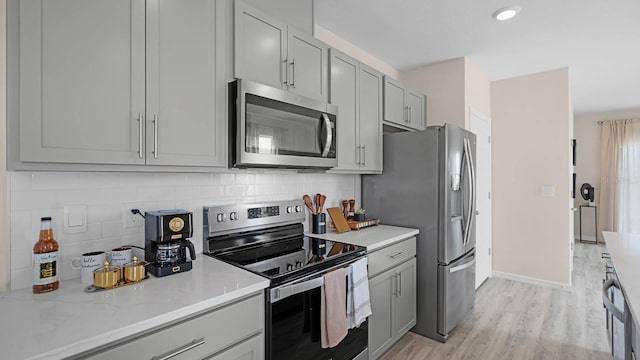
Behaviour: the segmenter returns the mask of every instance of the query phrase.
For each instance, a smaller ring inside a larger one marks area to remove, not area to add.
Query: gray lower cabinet
[[[304,32],[251,6],[240,0],[235,0],[234,46],[234,74],[236,78],[246,79],[299,94],[308,97],[327,101],[328,92],[327,83],[327,46],[323,43]]]
[[[133,359],[171,359],[175,360],[204,359],[227,360],[264,360],[264,296],[260,294],[239,302],[231,304],[135,338],[129,341],[80,358],[94,360]]]
[[[384,79],[384,122],[393,126],[398,126],[404,129],[411,130],[424,130],[425,126],[426,102],[426,97],[418,91],[409,88],[395,79],[385,76]]]
[[[19,139],[15,157],[20,162],[87,164],[135,164],[214,166],[226,166],[224,58],[219,49],[224,42],[224,3],[213,0],[158,1],[132,0],[77,0],[25,1],[9,0],[9,56],[10,86],[10,138]]]
[[[339,136],[337,145],[338,149],[338,166],[331,171],[341,172],[364,173],[380,173],[382,169],[382,82],[383,74],[334,49],[330,49],[330,103],[339,107],[339,119],[337,123]]]
[[[369,255],[369,271],[371,275],[369,280],[372,314],[369,318],[369,359],[373,360],[378,358],[411,329],[415,325],[416,317],[416,278],[415,237],[409,239],[380,250]]]

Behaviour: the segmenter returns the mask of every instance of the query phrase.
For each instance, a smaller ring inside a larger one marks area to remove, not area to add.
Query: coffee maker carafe
[[[145,260],[149,262],[148,271],[157,277],[159,277],[190,270],[192,267],[192,262],[187,258],[186,249],[188,249],[190,259],[195,260],[196,257],[193,243],[187,239],[193,236],[192,217],[192,213],[181,209],[169,210],[150,211],[145,213]]]

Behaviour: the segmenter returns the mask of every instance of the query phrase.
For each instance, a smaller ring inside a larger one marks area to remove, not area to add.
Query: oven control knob
[[[289,271],[295,270],[294,269],[294,265],[292,264],[287,264],[286,268],[288,272]]]
[[[298,261],[297,261],[295,265],[296,268],[301,268],[303,266],[302,262]]]
[[[300,212],[302,211],[302,207],[300,205],[296,205],[295,208],[295,212]]]
[[[226,221],[226,214],[222,213],[218,213],[220,214],[217,214],[216,218],[218,222],[222,222]]]
[[[287,206],[286,208],[286,212],[288,213],[292,213],[293,211],[293,207],[291,206]]]
[[[231,212],[230,215],[230,220],[238,220],[238,216],[237,212]]]

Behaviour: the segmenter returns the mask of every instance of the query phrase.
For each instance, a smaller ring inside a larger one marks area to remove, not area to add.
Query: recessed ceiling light
[[[510,19],[520,12],[521,8],[518,6],[511,6],[507,7],[501,8],[495,11],[492,15],[494,18],[501,21]]]

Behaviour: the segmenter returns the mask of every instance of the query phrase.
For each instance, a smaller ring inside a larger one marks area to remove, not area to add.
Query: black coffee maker
[[[186,257],[186,249],[189,249],[189,255],[192,260],[196,258],[194,246],[192,242],[187,239],[193,236],[192,213],[181,209],[169,210],[150,211],[145,213],[145,260],[150,263],[147,267],[147,271],[158,277],[160,277],[190,270],[192,267],[192,262]]]

